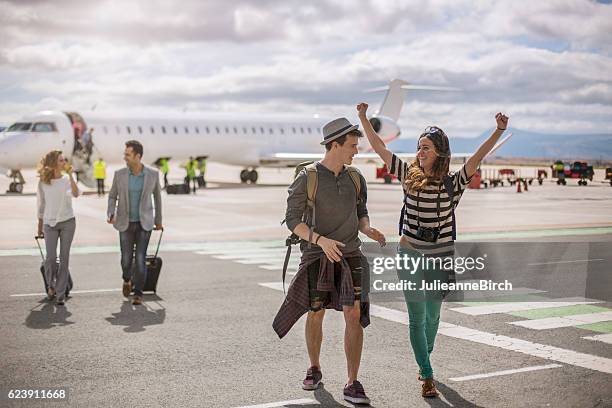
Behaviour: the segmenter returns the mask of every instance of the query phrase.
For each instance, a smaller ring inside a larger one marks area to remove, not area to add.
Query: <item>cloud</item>
[[[489,125],[492,112],[507,109],[515,121],[541,131],[546,125],[568,133],[590,128],[612,132],[612,75],[611,38],[612,6],[585,1],[556,1],[478,2],[442,0],[391,0],[365,1],[331,0],[305,3],[297,0],[252,2],[235,0],[201,2],[188,0],[176,4],[162,0],[123,2],[112,0],[85,2],[73,0],[42,1],[0,1],[0,119],[51,102],[68,108],[86,110],[96,103],[100,109],[123,111],[136,108],[173,112],[183,109],[276,112],[352,112],[354,102],[365,99],[377,106],[383,95],[365,95],[363,89],[383,85],[395,76],[415,83],[461,87],[462,94],[410,92],[401,120],[406,132],[416,132],[423,124],[438,123],[461,135],[478,134]]]

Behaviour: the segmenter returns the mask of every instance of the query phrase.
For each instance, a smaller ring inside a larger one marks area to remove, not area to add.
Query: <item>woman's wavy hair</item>
[[[55,173],[55,170],[57,167],[58,160],[63,151],[57,150],[52,150],[45,155],[40,161],[37,168],[38,175],[43,183],[49,184]]]
[[[426,128],[424,132],[419,137],[419,141],[426,136],[434,145],[435,151],[438,156],[432,168],[432,176],[426,176],[422,167],[421,167],[417,158],[411,163],[407,171],[404,181],[404,188],[408,191],[423,191],[425,187],[428,183],[440,181],[449,171],[449,167],[451,156],[451,152],[448,138],[442,129],[435,126],[431,126]]]

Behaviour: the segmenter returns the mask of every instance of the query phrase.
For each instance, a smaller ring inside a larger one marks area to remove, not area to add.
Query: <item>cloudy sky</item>
[[[87,113],[95,104],[97,112],[148,112],[156,114],[207,111],[250,112],[297,112],[307,115],[354,114],[354,104],[364,99],[376,108],[382,99],[382,93],[364,93],[364,89],[385,85],[391,78],[400,78],[415,84],[461,87],[461,93],[434,93],[417,91],[408,94],[400,122],[407,136],[431,123],[444,127],[451,136],[475,136],[494,124],[493,114],[500,109],[508,113],[514,127],[549,133],[612,133],[612,4],[583,0],[469,1],[455,0],[371,0],[283,1],[195,0],[168,1],[160,0],[52,0],[0,0],[0,122],[10,122],[23,114],[42,109],[68,109]]]

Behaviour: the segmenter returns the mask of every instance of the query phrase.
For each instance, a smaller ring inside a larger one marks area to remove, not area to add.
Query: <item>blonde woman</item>
[[[418,139],[416,159],[411,163],[405,163],[389,150],[367,119],[367,104],[361,103],[356,107],[366,135],[372,147],[402,184],[404,192],[403,206],[400,221],[400,240],[398,251],[402,256],[417,257],[445,258],[454,256],[455,227],[454,212],[467,185],[483,159],[492,149],[508,125],[508,117],[498,112],[495,117],[497,128],[457,172],[449,173],[451,154],[448,137],[440,128],[433,126],[427,127]],[[422,383],[422,397],[436,397],[438,393],[433,378],[433,370],[430,362],[440,318],[441,301],[445,295],[442,291],[425,291],[405,290],[404,295],[408,310],[410,341],[419,369],[419,379]],[[398,268],[398,277],[402,280],[413,280],[419,288],[422,282],[452,280],[452,271],[437,270],[434,268],[426,269],[422,267],[414,271]]]
[[[37,193],[38,213],[38,235],[45,238],[46,251],[45,268],[45,277],[48,284],[48,299],[51,300],[57,295],[56,305],[60,306],[64,305],[65,295],[69,277],[69,257],[71,244],[74,236],[76,225],[72,204],[72,197],[78,197],[79,191],[72,174],[72,167],[65,159],[61,151],[55,150],[46,154],[41,160],[38,167],[39,180]],[[57,255],[57,245],[60,240],[60,261],[56,276],[54,272]]]

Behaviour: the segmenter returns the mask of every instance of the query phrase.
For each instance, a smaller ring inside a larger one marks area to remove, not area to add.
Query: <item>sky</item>
[[[494,114],[500,110],[509,115],[512,127],[544,133],[612,133],[612,4],[583,0],[518,0],[514,1],[414,0],[243,1],[235,0],[128,1],[102,0],[0,0],[0,122],[9,123],[26,114],[45,109],[75,110],[85,115],[90,112],[157,115],[202,112],[296,113],[307,117],[344,115],[356,122],[354,105],[365,100],[376,110],[385,94],[365,91],[385,84],[397,77],[414,84],[460,87],[461,92],[408,92],[400,120],[403,136],[416,136],[426,125],[439,125],[451,136],[474,137],[495,125]]]

